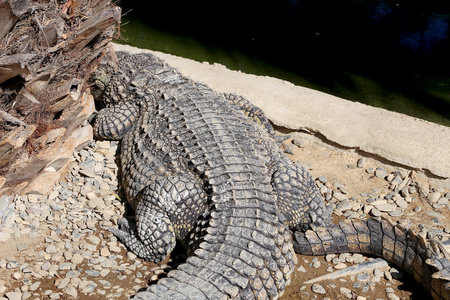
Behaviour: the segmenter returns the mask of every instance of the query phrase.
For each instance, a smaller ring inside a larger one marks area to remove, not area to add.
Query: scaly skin
[[[138,293],[138,298],[220,299],[235,298],[276,299],[282,294],[290,279],[294,264],[292,238],[288,226],[294,227],[313,222],[318,225],[329,225],[330,216],[309,173],[301,167],[292,164],[269,134],[271,127],[262,114],[248,103],[219,95],[206,86],[182,76],[151,55],[129,55],[119,53],[119,71],[111,78],[112,67],[107,62],[98,68],[96,85],[110,106],[99,112],[95,125],[95,133],[102,138],[121,139],[121,159],[123,183],[128,200],[137,215],[135,219],[120,220],[121,230],[112,230],[115,235],[140,257],[157,262],[162,260],[172,251],[176,240],[184,240],[192,233],[189,238],[192,254],[183,265],[143,293]]]
[[[94,126],[97,137],[121,140],[121,162],[123,185],[129,203],[135,211],[135,218],[119,219],[120,229],[110,229],[128,248],[140,257],[156,262],[162,261],[172,250],[177,240],[187,243],[189,255],[185,263],[145,291],[137,294],[135,299],[277,299],[290,281],[294,265],[294,249],[313,255],[347,250],[382,255],[379,250],[388,234],[381,239],[375,234],[355,235],[355,231],[340,231],[331,225],[330,209],[326,207],[313,179],[305,169],[290,162],[274,139],[272,127],[261,110],[242,98],[234,95],[219,95],[208,87],[183,76],[152,55],[118,53],[119,63],[117,71],[111,60],[104,60],[95,74],[93,89],[95,95],[101,96],[106,106],[97,116]],[[420,248],[409,247],[413,252],[400,253],[395,262],[403,266]],[[444,264],[449,260],[436,258],[437,252],[430,248],[421,258]],[[433,295],[447,300],[448,292],[443,284]],[[321,235],[328,230],[332,240],[338,241],[339,247],[328,247],[330,240]],[[432,275],[415,268],[419,280]],[[446,276],[447,267],[430,269]],[[303,232],[309,225],[322,239],[314,239],[314,231]],[[356,236],[360,238],[359,248],[352,246]],[[295,244],[293,242],[291,229],[295,230]]]
[[[360,220],[354,220],[327,227],[316,227],[304,233],[298,232],[294,233],[294,248],[296,252],[306,255],[323,255],[331,253],[361,253],[379,256],[397,265],[415,278],[434,299],[450,299],[450,264],[448,254],[438,242],[432,241],[429,245],[422,236],[417,235],[411,230],[391,223],[385,219],[370,218],[366,221]]]

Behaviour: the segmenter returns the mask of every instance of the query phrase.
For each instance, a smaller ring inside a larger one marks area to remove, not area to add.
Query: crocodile
[[[121,161],[122,183],[128,202],[136,215],[118,219],[119,228],[110,228],[112,233],[139,257],[158,263],[169,255],[178,241],[187,248],[188,256],[185,262],[156,283],[136,294],[135,299],[278,299],[290,282],[296,258],[294,252],[312,255],[322,255],[328,253],[359,252],[381,256],[401,266],[421,282],[435,299],[449,299],[450,262],[444,248],[440,243],[429,243],[409,230],[381,219],[358,220],[332,225],[330,206],[326,206],[313,178],[305,168],[290,161],[263,112],[240,96],[219,94],[204,84],[192,81],[150,53],[132,54],[118,51],[116,60],[113,56],[102,60],[93,77],[92,94],[105,105],[97,114],[94,125],[95,135],[102,139],[121,140]]]

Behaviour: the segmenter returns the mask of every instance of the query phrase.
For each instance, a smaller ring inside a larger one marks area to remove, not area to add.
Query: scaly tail
[[[411,275],[431,294],[433,299],[450,299],[450,266],[449,255],[443,246],[437,241],[427,241],[422,236],[415,234],[412,230],[391,223],[385,219],[370,218],[366,221],[360,220],[348,220],[329,227],[314,227],[304,233],[300,232],[294,232],[294,248],[297,253],[307,255],[322,255],[334,253],[344,253],[348,252],[369,254],[382,257],[386,260],[395,264],[403,269]]]

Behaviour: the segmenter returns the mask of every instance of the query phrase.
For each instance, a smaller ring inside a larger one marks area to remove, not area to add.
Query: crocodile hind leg
[[[184,239],[193,226],[198,216],[203,213],[206,208],[206,197],[203,190],[200,185],[194,183],[188,174],[179,174],[173,176],[163,177],[153,182],[140,193],[137,197],[138,203],[135,212],[135,218],[122,218],[119,223],[120,229],[115,228],[109,229],[127,248],[141,258],[155,262],[159,262],[165,258],[175,247],[176,239],[180,240]]]
[[[294,248],[297,253],[308,255],[323,255],[333,253],[362,253],[380,256],[402,268],[408,273],[430,293],[433,299],[450,299],[450,266],[449,255],[442,246],[431,247],[440,243],[434,240],[430,245],[422,236],[415,234],[411,229],[406,229],[400,225],[394,225],[385,219],[370,218],[366,221],[360,220],[351,220],[327,227],[318,227],[312,226],[312,230],[304,232],[294,232]]]
[[[289,147],[282,142],[291,137],[289,135],[275,135],[275,132],[269,120],[265,114],[262,109],[256,106],[251,103],[246,99],[244,97],[229,93],[225,93],[221,95],[231,103],[243,111],[246,116],[253,121],[263,128],[276,142],[280,144],[280,148],[286,153],[294,155],[293,154]]]
[[[226,93],[221,95],[231,103],[235,105],[241,109],[247,117],[255,122],[263,128],[272,136],[276,135],[275,134],[274,130],[268,119],[262,110],[262,109],[256,106],[251,103],[246,99],[241,96],[229,93]]]
[[[138,206],[139,214],[134,218],[121,218],[118,223],[121,229],[113,228],[109,229],[128,249],[141,258],[155,262],[159,262],[165,258],[173,249],[175,245],[175,237],[172,225],[167,215],[162,211],[143,206]],[[142,222],[142,218],[146,218],[147,222]]]
[[[127,102],[123,102],[116,105],[106,108],[102,109],[97,115],[94,124],[94,132],[97,137],[104,139],[119,140],[130,130],[137,119],[139,115],[139,107],[134,103]]]
[[[272,178],[272,185],[277,198],[277,208],[282,217],[285,224],[291,228],[299,228],[302,230],[306,230],[310,223],[321,226],[326,226],[331,224],[331,213],[330,208],[326,207],[321,194],[316,186],[312,177],[308,171],[299,165],[290,164],[276,166]]]

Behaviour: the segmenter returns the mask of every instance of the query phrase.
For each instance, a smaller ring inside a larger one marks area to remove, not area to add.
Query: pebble
[[[340,294],[345,295],[343,296],[347,298],[350,299],[353,297],[352,292],[350,289],[343,287],[342,287],[338,290],[340,290]]]
[[[55,186],[48,196],[32,195],[17,197],[9,212],[11,197],[0,196],[0,221],[9,220],[9,215],[14,217],[10,224],[14,225],[13,229],[3,228],[0,232],[0,242],[9,240],[17,231],[21,235],[35,234],[42,230],[50,229],[50,234],[45,233],[45,244],[40,254],[44,262],[35,261],[30,265],[26,263],[21,265],[15,260],[0,260],[0,268],[14,270],[10,277],[23,282],[21,290],[24,294],[9,290],[0,282],[1,293],[11,299],[26,299],[32,297],[33,292],[49,299],[60,299],[65,294],[74,298],[78,297],[79,293],[90,294],[96,291],[96,283],[92,281],[80,280],[80,272],[76,269],[81,264],[88,269],[84,273],[92,278],[98,277],[105,278],[111,276],[116,277],[110,268],[118,269],[119,261],[124,270],[128,266],[127,272],[133,270],[141,275],[148,274],[140,260],[133,254],[128,254],[126,258],[117,256],[112,258],[110,250],[121,251],[116,238],[111,239],[115,244],[105,248],[107,241],[92,233],[99,233],[100,222],[106,214],[111,226],[115,226],[111,222],[123,213],[123,204],[110,194],[117,189],[118,183],[116,173],[118,168],[114,164],[115,159],[112,152],[110,157],[106,157],[102,154],[90,150],[82,150],[80,154],[81,161],[78,165],[74,164],[72,170],[67,177],[69,182],[61,182]],[[60,289],[61,293],[43,289],[42,281],[32,282],[29,278],[53,278],[58,273],[61,279],[54,280],[55,288]],[[123,288],[123,294],[132,295],[137,289],[131,286]],[[28,243],[21,243],[16,246],[19,252],[29,248]],[[108,298],[106,290],[98,290],[97,294],[102,295]],[[125,263],[127,258],[136,262],[131,266]],[[101,210],[101,216],[91,210]],[[129,276],[123,275],[121,279],[126,280]],[[140,288],[146,284],[140,281]],[[99,256],[100,252],[107,257]],[[105,158],[108,163],[103,165]],[[26,277],[29,273],[32,277]]]
[[[388,293],[387,296],[389,300],[400,300],[400,298],[396,295],[393,293]]]
[[[298,138],[294,138],[293,141],[294,144],[300,148],[304,148],[306,146],[306,142],[303,140]]]
[[[325,176],[319,176],[317,179],[322,183],[327,183],[327,180]]]
[[[6,232],[0,232],[0,242],[5,242],[9,240],[11,236],[11,234]]]
[[[6,295],[7,299],[12,300],[21,300],[22,298],[22,293],[20,292],[10,292],[6,293]]]
[[[389,203],[385,202],[383,203],[376,204],[372,203],[372,205],[374,205],[379,211],[383,212],[387,212],[394,211],[397,209],[397,206],[394,204]]]
[[[404,200],[403,201],[403,197],[402,199],[398,199],[395,201],[396,205],[400,208],[405,209],[408,207],[408,202]]]
[[[45,250],[45,252],[50,254],[55,253],[59,250],[55,247],[57,246],[53,244],[51,244],[47,246]]]
[[[101,242],[100,238],[94,235],[91,235],[86,238],[86,239],[93,244],[96,245],[100,244],[100,240]]]
[[[338,263],[340,262],[344,262],[348,259],[347,258],[351,256],[351,254],[346,252],[347,253],[343,253],[339,254],[338,260],[339,259]]]
[[[381,216],[381,212],[377,209],[376,208],[372,208],[370,211],[370,214],[375,217],[379,217]]]
[[[78,298],[78,293],[75,287],[71,286],[68,286],[64,291],[66,294],[76,299]]]
[[[444,197],[441,197],[437,202],[437,204],[445,206],[449,204],[449,199]]]
[[[375,171],[375,175],[377,178],[381,178],[382,179],[386,177],[387,175],[387,171],[385,169],[381,168],[377,168]]]
[[[403,215],[403,212],[398,210],[393,210],[395,211],[390,211],[388,212],[389,216],[396,217]]]
[[[344,211],[348,210],[352,208],[352,204],[349,200],[344,200],[340,202],[336,207],[337,210]],[[342,195],[344,194],[338,193],[336,193],[333,195],[338,194]],[[345,199],[345,197],[343,198]]]
[[[432,192],[428,194],[427,198],[430,203],[433,204],[437,202],[441,197],[441,193],[436,191],[437,192]]]
[[[66,287],[70,281],[70,278],[68,277],[66,277],[60,281],[57,285],[58,290],[59,289],[63,289],[66,288]]]
[[[369,278],[369,274],[364,272],[364,273],[357,274],[356,278],[357,278],[358,281],[367,281]]]
[[[333,198],[337,199],[339,201],[345,201],[347,198],[343,193],[339,192],[334,192],[333,194]]]
[[[102,247],[100,251],[100,255],[104,257],[111,255],[111,253],[107,247]]]
[[[335,265],[334,268],[339,270],[342,269],[346,268],[348,266],[344,263],[339,263]]]
[[[306,271],[306,270],[303,266],[299,266],[297,269],[297,271],[305,273]]]
[[[6,264],[6,268],[9,269],[14,269],[19,267],[19,263],[17,261],[11,260],[12,261],[8,261]]]
[[[336,255],[337,254],[328,254],[325,256],[325,260],[328,262],[331,262],[334,257],[335,259]]]
[[[314,293],[321,294],[325,294],[326,292],[325,288],[322,285],[318,284],[313,284],[311,288]]]
[[[41,283],[42,282],[38,281],[36,282],[31,285],[30,284],[29,290],[34,291],[38,289],[41,284]]]
[[[127,259],[131,261],[133,261],[138,257],[132,252],[127,252]]]
[[[96,270],[86,270],[86,272],[85,270],[86,274],[92,277],[96,277],[100,275],[100,272]]]
[[[104,202],[101,198],[97,197],[95,197],[88,202],[88,206],[92,208],[93,209],[101,210],[102,209],[105,207]]]
[[[359,158],[361,159],[358,159],[357,163],[357,167],[360,168],[364,168],[365,166],[365,159],[363,158]]]

